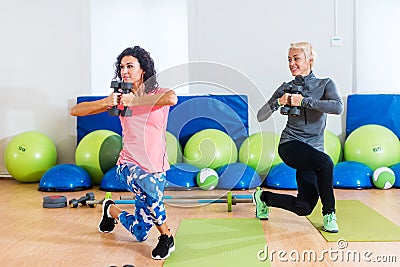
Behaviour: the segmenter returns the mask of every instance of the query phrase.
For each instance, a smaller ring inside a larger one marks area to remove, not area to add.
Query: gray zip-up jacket
[[[324,132],[326,124],[327,114],[341,114],[343,110],[343,103],[334,81],[328,78],[322,79],[316,78],[312,71],[309,75],[304,77],[305,86],[303,86],[302,96],[304,97],[301,103],[301,112],[299,116],[288,116],[287,124],[281,135],[280,144],[290,141],[296,140],[306,143],[319,150],[324,152]],[[257,118],[260,122],[269,118],[271,114],[280,108],[278,100],[284,93],[284,89],[287,84],[283,83],[274,93],[265,105],[258,111]]]

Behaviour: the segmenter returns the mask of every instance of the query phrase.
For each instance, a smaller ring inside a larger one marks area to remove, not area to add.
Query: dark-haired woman
[[[164,204],[162,200],[166,179],[166,172],[169,168],[166,150],[165,138],[169,107],[177,103],[177,97],[174,91],[158,87],[153,60],[148,52],[139,46],[125,49],[117,58],[115,65],[115,79],[133,84],[133,88],[129,94],[113,93],[106,97],[96,101],[79,103],[72,108],[70,113],[74,116],[83,116],[103,112],[114,106],[128,106],[132,112],[132,116],[119,116],[122,128],[123,144],[117,163],[117,178],[125,185],[127,189],[135,194],[135,213],[131,214],[117,207],[112,199],[103,200],[102,215],[98,228],[100,232],[113,232],[117,220],[139,241],[145,241],[151,228],[154,224],[160,233],[158,244],[152,251],[152,259],[166,259],[175,248],[173,237],[166,223],[166,213]]]

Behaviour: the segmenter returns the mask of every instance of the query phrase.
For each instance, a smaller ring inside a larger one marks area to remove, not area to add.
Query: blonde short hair
[[[312,44],[306,41],[304,41],[300,42],[290,43],[289,51],[291,49],[299,49],[303,50],[307,60],[309,59],[310,61],[311,69],[313,66],[315,61],[316,55],[316,54],[312,45]]]

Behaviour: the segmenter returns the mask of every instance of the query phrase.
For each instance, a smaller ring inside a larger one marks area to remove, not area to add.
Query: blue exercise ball
[[[335,165],[334,170],[334,182],[333,186],[336,188],[360,189],[367,188],[372,188],[373,186],[371,178],[373,174],[373,170],[365,164],[360,162],[350,161],[342,161]]]
[[[74,164],[60,164],[51,168],[45,172],[40,180],[38,191],[77,191],[86,190],[92,188],[92,184],[91,179],[89,174],[86,170],[81,167]]]
[[[221,167],[216,170],[219,176],[219,181],[216,189],[229,189],[227,190],[236,189],[252,189],[257,187],[261,185],[262,183],[261,179],[258,173],[251,167],[243,163],[230,163]]]
[[[296,174],[296,170],[290,167],[284,163],[283,162],[274,166],[267,175],[263,185],[267,187],[279,189],[297,189]]]
[[[166,183],[165,188],[184,188],[189,189],[193,187],[197,187],[197,183],[196,179],[197,175],[200,171],[201,170],[197,167],[193,165],[186,163],[178,163],[176,164],[171,166],[169,170],[166,173],[166,178],[167,182]]]
[[[117,166],[114,166],[105,173],[101,181],[99,188],[100,190],[114,192],[126,192],[128,191],[126,187],[117,179],[116,174]]]
[[[398,188],[400,188],[400,163],[398,163],[396,164],[391,166],[390,169],[392,169],[395,174],[395,181],[393,187]]]

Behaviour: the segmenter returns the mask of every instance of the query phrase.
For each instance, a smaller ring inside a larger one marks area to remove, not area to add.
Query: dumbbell
[[[113,89],[113,93],[119,93],[120,91],[120,82],[116,81],[111,81],[110,89],[111,88]],[[120,112],[120,110],[116,107],[118,106],[113,106],[112,108],[108,110],[109,115],[112,116],[118,116]]]
[[[131,91],[133,87],[133,84],[131,83],[123,83],[125,82],[121,83],[121,89],[123,94],[129,94]],[[124,106],[124,109],[120,111],[121,116],[126,117],[131,117],[132,115],[132,110],[130,110],[128,106]]]
[[[116,81],[111,81],[110,89],[111,88],[112,88],[114,93],[116,93],[129,94],[133,88],[133,84],[132,83],[128,83]],[[124,117],[131,117],[132,115],[132,111],[128,109],[130,108],[128,106],[124,106],[124,110],[119,110],[117,106],[114,106],[108,111],[110,116],[116,116],[120,115]]]
[[[79,206],[78,205],[80,202],[82,205],[86,205],[87,203],[85,202],[90,201],[96,200],[93,192],[89,192],[91,193],[88,193],[84,196],[78,199],[76,199],[74,198],[69,201],[69,204],[71,208],[75,208]],[[87,205],[91,208],[97,207],[95,203],[91,203]]]

